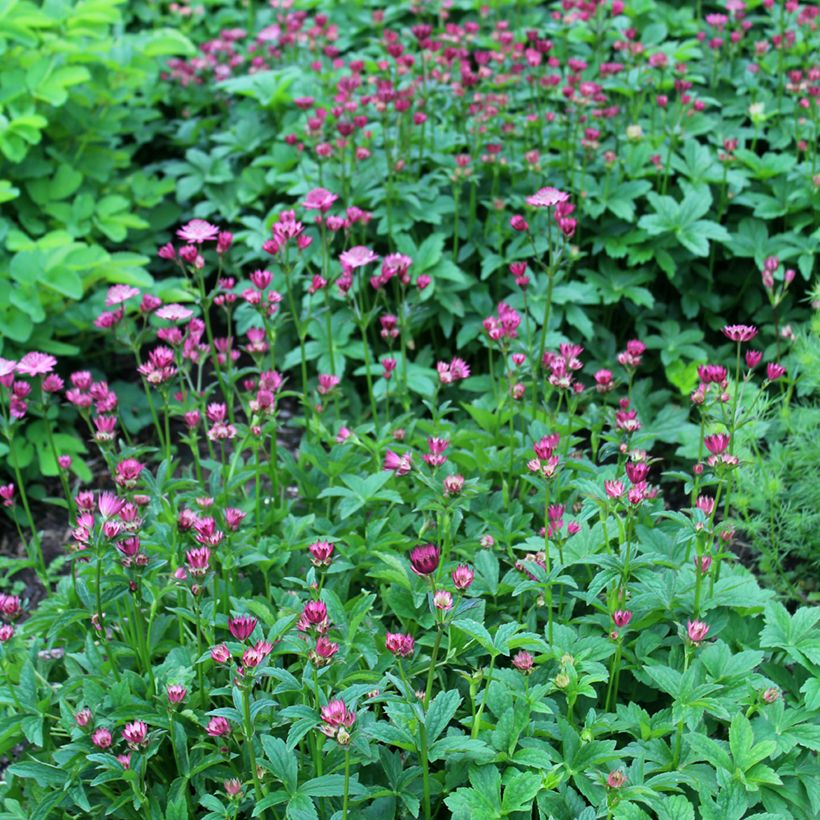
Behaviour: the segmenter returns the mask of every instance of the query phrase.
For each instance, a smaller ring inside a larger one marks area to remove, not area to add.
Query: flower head
[[[245,640],[250,637],[257,625],[257,618],[247,615],[242,615],[231,619],[228,623],[229,630],[233,636],[239,640]]]
[[[694,644],[698,644],[704,640],[710,628],[706,623],[696,620],[689,620],[687,623],[687,632],[689,640]]]
[[[219,228],[202,219],[193,219],[177,231],[177,236],[189,243],[196,244],[200,244],[206,241],[210,241],[218,238],[219,232]]]
[[[387,650],[397,657],[407,657],[412,656],[414,649],[414,640],[412,636],[408,634],[386,632],[385,643]]]
[[[438,567],[440,559],[440,550],[433,544],[429,543],[424,545],[420,545],[411,550],[410,555],[410,561],[413,572],[420,576],[428,576],[435,572]]]
[[[543,187],[534,194],[525,199],[529,205],[539,208],[549,208],[559,203],[566,202],[569,198],[568,194],[552,187]]]
[[[130,748],[137,749],[146,743],[148,728],[147,724],[142,721],[137,720],[127,724],[122,731],[122,735]]]
[[[722,328],[723,335],[730,339],[738,343],[744,343],[749,341],[756,336],[758,332],[756,327],[748,325],[727,325]]]
[[[220,716],[216,716],[211,718],[205,729],[207,734],[213,737],[223,737],[231,733],[231,729],[230,724],[226,718]]]
[[[32,351],[24,355],[20,361],[16,364],[16,372],[25,376],[33,377],[50,373],[57,364],[56,358],[50,355],[36,351]]]

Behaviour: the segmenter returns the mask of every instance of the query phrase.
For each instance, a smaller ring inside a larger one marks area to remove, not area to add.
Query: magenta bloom
[[[207,734],[213,737],[223,737],[231,733],[231,729],[230,724],[226,718],[219,716],[211,718],[205,729]]]
[[[396,475],[403,476],[410,472],[412,468],[411,456],[410,452],[401,456],[393,451],[388,449],[384,458],[383,469],[395,472]]]
[[[414,640],[412,636],[408,634],[386,632],[385,643],[387,650],[397,657],[408,657],[412,655],[414,651]]]
[[[318,567],[325,567],[330,565],[335,548],[332,542],[321,540],[309,545],[308,549],[310,556],[311,563]]]
[[[687,621],[687,633],[690,640],[693,643],[697,644],[704,640],[709,630],[709,626],[705,623],[697,620],[693,621]]]
[[[438,547],[430,543],[431,544],[420,545],[411,550],[410,555],[410,561],[413,572],[420,576],[428,576],[435,572],[438,567],[440,559],[440,553]]]
[[[738,343],[748,342],[756,336],[758,332],[756,327],[745,325],[728,325],[722,328],[723,334],[729,339]]]
[[[629,623],[632,617],[632,612],[628,610],[618,610],[613,613],[613,622],[620,628],[626,627]]]
[[[774,362],[769,362],[767,365],[767,379],[770,381],[776,381],[783,377],[787,373],[786,368],[779,364]]]
[[[474,572],[468,565],[459,565],[452,572],[452,580],[457,590],[466,590],[472,583],[474,579]]]
[[[618,481],[604,481],[604,488],[607,495],[611,498],[619,498],[624,494],[625,488],[622,482]]]
[[[756,368],[762,359],[762,352],[752,349],[748,349],[745,354],[745,361],[748,368],[752,370]]]
[[[318,377],[318,381],[317,392],[321,395],[325,395],[329,393],[339,384],[340,380],[338,376],[330,374],[320,374]]]
[[[94,731],[91,736],[92,743],[100,749],[106,749],[110,747],[112,743],[112,737],[111,733],[107,728],[101,727]]]
[[[128,724],[127,723],[122,732],[122,735],[130,748],[137,749],[146,742],[148,728],[147,724],[138,720]]]
[[[224,643],[219,645],[218,645],[211,648],[210,652],[212,660],[218,663],[225,663],[230,659],[231,655],[229,648]]]
[[[730,443],[731,438],[729,434],[724,433],[720,434],[715,434],[704,438],[704,444],[711,454],[718,455],[726,451]]]
[[[204,577],[207,573],[209,568],[210,551],[207,546],[197,547],[186,552],[186,563],[190,572],[193,577],[198,578]]]
[[[322,188],[316,188],[309,192],[302,204],[307,210],[318,210],[324,213],[329,210],[338,198],[336,195]]]
[[[322,720],[327,726],[335,728],[343,726],[349,728],[355,723],[355,714],[348,710],[343,700],[337,699],[328,702],[328,704],[321,709],[321,716]]]
[[[180,703],[185,697],[187,693],[187,689],[183,686],[178,684],[173,684],[168,686],[167,687],[167,696],[170,704],[175,704]]]
[[[24,355],[22,359],[16,364],[16,371],[21,375],[33,377],[40,375],[46,375],[52,371],[57,362],[56,358],[50,355],[41,352],[33,351]]]
[[[257,618],[247,615],[242,615],[235,618],[230,619],[228,623],[229,630],[233,636],[239,640],[246,640],[253,632],[257,624]]]
[[[177,231],[177,236],[189,243],[196,244],[200,244],[206,241],[210,241],[218,238],[219,232],[219,228],[202,219],[194,219]]]
[[[101,515],[106,519],[115,517],[120,513],[125,505],[125,500],[120,498],[111,492],[106,491],[101,493],[98,499],[98,508]]]
[[[549,208],[559,203],[566,202],[569,198],[568,194],[552,187],[544,187],[526,199],[527,203],[533,207],[542,208]]]

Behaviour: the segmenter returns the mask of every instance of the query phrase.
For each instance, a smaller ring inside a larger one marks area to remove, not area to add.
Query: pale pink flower
[[[17,373],[26,376],[33,377],[50,373],[57,364],[56,358],[50,355],[41,352],[33,351],[24,355],[21,360],[17,363],[16,368]]]
[[[219,228],[201,219],[193,219],[177,231],[177,236],[189,243],[200,244],[206,241],[210,241],[218,238],[219,232]]]
[[[570,198],[568,194],[552,187],[544,187],[526,199],[527,203],[533,207],[544,208],[548,208],[560,203],[565,202]]]

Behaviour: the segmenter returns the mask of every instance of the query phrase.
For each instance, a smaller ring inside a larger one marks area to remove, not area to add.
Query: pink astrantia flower
[[[767,365],[767,379],[770,381],[776,381],[783,377],[787,373],[786,368],[779,364],[774,362],[769,362]]]
[[[400,455],[389,449],[384,457],[383,470],[393,471],[397,476],[403,476],[410,472],[412,468],[411,453]]]
[[[372,250],[364,246],[355,246],[341,253],[339,260],[345,269],[352,270],[359,268],[378,260],[380,258]]]
[[[127,723],[122,732],[122,735],[131,749],[136,749],[145,744],[147,736],[148,728],[147,724],[138,720],[128,724]]]
[[[213,737],[223,737],[231,733],[231,729],[230,724],[226,718],[220,716],[212,717],[207,725],[205,730],[207,734]]]
[[[410,561],[413,572],[421,576],[428,576],[435,572],[439,564],[440,558],[440,550],[433,544],[426,544],[415,547],[410,553]]]
[[[200,244],[206,241],[210,241],[218,238],[219,232],[219,228],[202,219],[194,219],[177,231],[177,236],[189,243]]]
[[[21,375],[33,377],[40,375],[45,375],[51,372],[57,363],[56,358],[50,355],[41,352],[33,351],[28,353],[17,363],[16,370]]]
[[[139,295],[140,291],[136,288],[128,285],[122,284],[111,286],[108,291],[105,306],[112,307],[121,304],[133,297]]]
[[[342,726],[351,727],[355,721],[355,714],[349,710],[341,699],[328,701],[328,704],[321,709],[321,719],[329,726],[335,727]]]
[[[414,649],[414,640],[412,636],[408,634],[386,632],[385,643],[387,650],[397,657],[407,657],[412,656]]]
[[[687,623],[687,632],[689,639],[693,643],[698,644],[704,640],[710,628],[706,623],[696,620],[695,621],[689,620]]]
[[[0,357],[0,379],[11,376],[16,370],[18,362]]]
[[[721,329],[724,335],[731,340],[739,343],[748,342],[758,334],[757,327],[745,325],[727,325]]]
[[[233,636],[239,640],[245,640],[252,634],[257,624],[257,618],[246,615],[242,615],[235,618],[230,619],[228,623],[229,630]]]
[[[193,315],[192,311],[182,305],[174,303],[162,306],[156,311],[155,315],[160,318],[170,321],[185,321]]]
[[[530,674],[532,672],[534,659],[531,654],[521,649],[512,659],[512,664],[520,671],[526,675]]]
[[[544,208],[549,208],[559,203],[566,202],[569,198],[568,194],[552,187],[544,187],[526,199],[527,203],[533,207]]]
[[[307,210],[318,210],[324,213],[329,210],[338,198],[338,196],[322,188],[316,188],[309,192],[302,204]]]

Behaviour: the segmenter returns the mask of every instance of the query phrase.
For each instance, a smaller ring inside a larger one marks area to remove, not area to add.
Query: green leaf
[[[502,811],[506,814],[519,811],[530,811],[533,800],[543,786],[543,779],[541,775],[535,773],[521,772],[510,779],[504,789],[502,803]]]
[[[36,780],[39,784],[61,789],[68,780],[70,774],[62,769],[34,760],[26,760],[9,766],[6,772],[17,777]]]
[[[475,640],[486,650],[494,655],[498,654],[490,634],[482,624],[472,619],[457,619],[452,622],[452,626],[457,628]]]
[[[440,736],[454,716],[462,700],[456,690],[441,691],[433,700],[426,715],[425,724],[428,738],[428,742],[432,743]]]
[[[271,764],[271,771],[283,784],[288,792],[292,794],[296,791],[298,772],[296,756],[289,750],[287,744],[282,739],[268,735],[262,735],[261,740],[264,752]]]

